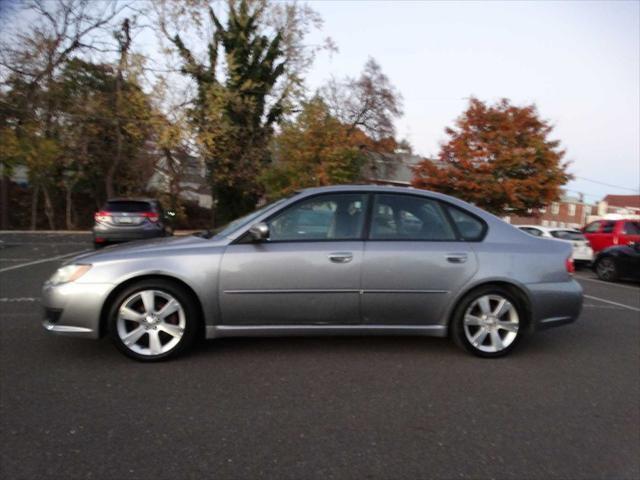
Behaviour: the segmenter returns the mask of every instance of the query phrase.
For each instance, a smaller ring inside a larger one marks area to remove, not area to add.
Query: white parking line
[[[581,276],[579,275],[575,275],[575,279],[583,280],[606,285],[613,287],[618,288],[628,289],[638,291],[640,292],[640,288],[627,285],[622,285],[618,283],[607,282],[597,279],[590,278]]]
[[[608,300],[593,296],[587,295],[583,295],[585,299],[586,298],[599,301],[605,303],[628,309],[634,311],[640,312],[640,308],[635,307]]]
[[[77,251],[66,254],[44,259],[34,261],[12,266],[0,269],[0,273],[21,268],[33,265],[49,262],[81,254],[82,253],[88,252],[91,250],[80,250],[82,251]]]
[[[13,298],[4,297],[0,298],[0,303],[17,302],[36,302],[40,301],[40,298],[34,297],[19,297]]]

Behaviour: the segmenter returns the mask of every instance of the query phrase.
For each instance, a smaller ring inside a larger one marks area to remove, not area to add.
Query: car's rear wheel
[[[604,281],[608,281],[612,282],[618,279],[618,274],[617,267],[614,260],[608,257],[604,257],[597,262],[595,270],[597,275],[600,279]]]
[[[455,310],[451,326],[453,339],[458,345],[473,354],[483,357],[499,357],[507,354],[518,344],[524,334],[526,317],[525,311],[519,298],[505,288],[489,286],[475,291],[464,297]]]
[[[192,345],[196,335],[199,323],[198,310],[190,293],[179,285],[162,279],[140,281],[123,290],[117,297],[112,306],[109,318],[109,329],[110,335],[116,346],[128,356],[141,361],[156,361],[173,357],[188,349]]]

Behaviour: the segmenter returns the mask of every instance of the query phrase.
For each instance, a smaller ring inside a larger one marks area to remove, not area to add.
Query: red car
[[[640,220],[621,219],[619,220],[597,220],[585,226],[582,230],[585,236],[589,241],[594,252],[596,253],[610,246],[623,245],[627,245],[631,242],[640,242]]]

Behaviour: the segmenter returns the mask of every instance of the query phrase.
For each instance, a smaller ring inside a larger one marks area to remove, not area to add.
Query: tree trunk
[[[74,228],[72,217],[72,186],[67,184],[66,188],[65,209],[65,215],[66,227],[68,231]]]
[[[9,179],[5,171],[5,167],[6,166],[2,165],[2,177],[0,181],[0,228],[4,230],[8,229],[9,224],[8,213],[8,197]]]
[[[49,225],[50,230],[55,230],[55,224],[54,211],[48,189],[45,187],[43,187],[43,191],[45,202],[45,214],[47,218]]]
[[[30,230],[36,230],[37,225],[38,199],[40,186],[37,183],[33,188],[32,196],[31,211],[31,219]]]
[[[121,161],[122,153],[122,143],[123,145],[120,117],[122,98],[122,87],[124,79],[123,74],[128,58],[128,53],[131,43],[129,20],[127,18],[123,21],[121,33],[116,35],[119,45],[120,56],[116,73],[115,86],[115,98],[116,154],[107,172],[105,183],[107,197],[111,199],[114,195],[114,188],[113,183],[115,174]]]

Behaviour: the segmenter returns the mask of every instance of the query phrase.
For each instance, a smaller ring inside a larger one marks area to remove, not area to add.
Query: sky
[[[471,95],[491,103],[505,96],[517,105],[536,104],[540,114],[554,126],[553,138],[560,140],[576,179],[567,185],[570,194],[583,193],[591,203],[608,194],[632,194],[640,189],[640,1],[495,2],[345,1],[316,0],[308,2],[324,19],[323,31],[316,37],[329,36],[337,43],[338,53],[318,55],[308,79],[310,86],[318,87],[332,76],[357,76],[369,56],[374,57],[404,98],[404,116],[396,122],[399,136],[409,140],[418,155],[434,156],[445,137],[444,131],[464,110]],[[622,188],[602,185],[593,181],[609,184]]]

